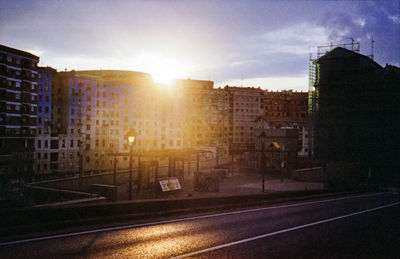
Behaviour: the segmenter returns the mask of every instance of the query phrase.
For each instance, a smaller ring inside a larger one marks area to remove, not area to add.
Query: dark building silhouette
[[[11,178],[16,185],[15,187],[8,187],[12,190],[18,189],[22,179],[33,175],[34,169],[34,156],[35,148],[34,141],[37,134],[37,64],[39,61],[39,57],[24,51],[0,45],[0,195],[8,190],[2,185]]]
[[[311,102],[313,137],[312,145],[313,155],[317,158],[332,161],[355,162],[360,163],[366,170],[370,170],[380,180],[391,181],[395,179],[399,180],[400,128],[400,110],[399,106],[400,94],[400,69],[391,65],[381,66],[368,57],[341,47],[337,47],[315,61],[315,76],[313,97]]]

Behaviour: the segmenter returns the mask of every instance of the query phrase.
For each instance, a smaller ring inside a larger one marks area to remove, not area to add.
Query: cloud
[[[396,1],[376,1],[359,3],[359,8],[354,12],[350,13],[345,10],[336,10],[336,12],[327,11],[318,21],[318,25],[324,27],[329,34],[329,40],[335,43],[350,43],[352,38],[361,43],[361,53],[367,55],[371,55],[371,42],[373,37],[375,42],[374,47],[374,55],[377,62],[383,64],[388,62],[392,64],[399,65],[400,39],[400,27],[398,23],[398,13],[400,9],[400,2]]]
[[[393,21],[392,22],[396,24],[400,24],[400,16],[391,15],[393,16],[388,16],[389,19]]]
[[[304,23],[292,25],[281,29],[266,32],[259,36],[255,38],[258,47],[263,50],[264,53],[282,53],[301,54],[305,54],[310,53],[311,49],[315,48],[316,44],[322,44],[328,40],[328,33],[326,28],[307,22],[302,22]]]
[[[141,53],[155,54],[176,60],[184,66],[190,78],[205,79],[210,77],[217,82],[223,82],[245,78],[274,78],[299,77],[308,75],[308,58],[310,52],[315,53],[318,45],[329,45],[330,41],[337,43],[351,42],[351,37],[361,42],[361,53],[370,55],[372,36],[375,41],[374,52],[377,61],[382,64],[386,63],[397,64],[400,50],[399,1],[256,1],[250,0],[220,1],[128,1],[116,0],[111,3],[105,0],[91,1],[53,1],[47,0],[27,1],[0,1],[0,35],[8,35],[2,39],[2,44],[26,50],[36,51],[40,54],[43,65],[51,65],[57,68],[94,69],[103,68],[140,70]]]

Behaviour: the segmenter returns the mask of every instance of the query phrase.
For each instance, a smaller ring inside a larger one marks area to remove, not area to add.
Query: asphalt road
[[[400,258],[400,207],[398,194],[388,192],[383,193],[363,195],[300,203],[212,214],[193,215],[189,218],[171,219],[160,222],[150,222],[111,229],[96,230],[57,236],[48,236],[41,239],[23,240],[7,243],[0,243],[0,258],[168,258],[172,257],[185,258],[189,257],[198,258],[362,258]]]

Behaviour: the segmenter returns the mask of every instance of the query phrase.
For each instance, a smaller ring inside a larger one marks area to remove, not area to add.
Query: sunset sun
[[[150,73],[155,83],[164,84],[169,84],[173,79],[185,77],[186,67],[179,61],[173,58],[168,57],[161,54],[155,53],[143,53],[136,59],[138,62],[138,66],[140,70],[145,72]]]

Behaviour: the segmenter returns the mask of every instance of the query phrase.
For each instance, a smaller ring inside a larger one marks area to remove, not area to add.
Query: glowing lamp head
[[[129,144],[131,145],[135,142],[136,136],[136,132],[134,128],[130,128],[127,133],[127,136],[126,134]]]
[[[135,136],[129,136],[128,138],[129,144],[130,144],[134,143],[135,139]]]

